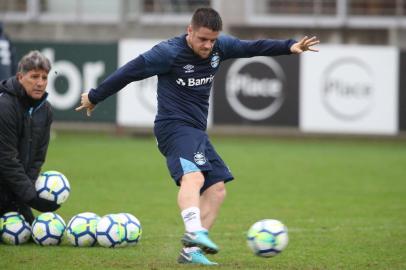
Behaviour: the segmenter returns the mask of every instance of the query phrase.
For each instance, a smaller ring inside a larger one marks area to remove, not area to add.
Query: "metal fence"
[[[197,6],[226,6],[234,3],[230,0],[88,0],[84,1],[78,0],[0,0],[0,18],[6,22],[22,22],[37,21],[41,22],[78,23],[117,24],[126,21],[138,21],[148,23],[187,23],[190,15]],[[241,21],[248,25],[277,26],[312,26],[339,27],[343,26],[368,28],[369,27],[379,28],[398,27],[406,28],[406,0],[243,0],[236,3],[244,3],[242,7],[244,16]]]
[[[47,22],[78,23],[86,23],[90,22],[103,24],[108,23],[120,23],[124,20],[142,20],[144,17],[153,16],[157,19],[162,15],[170,21],[180,17],[179,15],[185,14],[187,19],[196,7],[201,6],[211,6],[211,0],[88,0],[84,1],[78,0],[0,0],[0,17],[3,21],[10,22],[34,21]]]

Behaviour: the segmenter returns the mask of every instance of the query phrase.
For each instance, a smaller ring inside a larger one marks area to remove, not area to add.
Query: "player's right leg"
[[[177,261],[181,264],[187,264],[208,265],[219,265],[216,263],[211,261],[205,256],[200,248],[196,247],[192,247],[188,248],[184,247],[181,251]]]
[[[218,252],[219,248],[208,236],[207,229],[203,227],[201,223],[200,204],[200,190],[204,182],[204,175],[200,172],[192,172],[182,176],[180,183],[180,188],[178,196],[178,204],[182,212],[181,213],[185,226],[186,232],[182,238],[182,242],[185,247],[198,247],[207,253],[214,254]]]
[[[207,233],[207,229],[202,227],[200,212],[200,193],[205,181],[203,173],[211,169],[210,162],[205,158],[206,149],[207,135],[204,131],[194,128],[182,125],[163,123],[156,123],[154,131],[157,139],[159,149],[165,157],[168,168],[172,178],[179,187],[178,202],[185,225],[186,232],[181,241],[185,247],[201,247],[205,252],[212,253],[218,252],[218,246],[210,240]]]

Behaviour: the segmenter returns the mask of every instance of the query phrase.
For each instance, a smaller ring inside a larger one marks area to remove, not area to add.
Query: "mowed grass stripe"
[[[255,138],[234,138],[216,137],[211,140],[232,171],[236,179],[227,185],[228,193],[219,217],[211,233],[212,237],[221,247],[221,253],[209,258],[220,263],[220,269],[406,269],[406,143],[399,141],[327,140],[298,140]],[[69,178],[72,190],[71,196],[58,212],[67,223],[72,216],[81,212],[90,211],[102,215],[110,213],[129,212],[140,218],[143,228],[143,236],[138,246],[123,249],[87,248],[76,248],[68,246],[66,240],[61,247],[41,247],[31,244],[18,247],[10,247],[0,243],[0,267],[6,269],[125,269],[187,269],[176,264],[183,228],[176,202],[177,188],[172,182],[166,169],[165,160],[158,151],[153,138],[134,138],[92,134],[58,134],[50,144],[48,157],[43,170],[59,170]],[[271,259],[264,259],[253,256],[246,246],[245,232],[255,221],[265,218],[281,219],[288,227],[290,242],[286,250],[280,255]]]

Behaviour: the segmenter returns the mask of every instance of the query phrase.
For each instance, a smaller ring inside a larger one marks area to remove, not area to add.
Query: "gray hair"
[[[17,72],[19,73],[23,73],[23,74],[36,69],[45,70],[48,74],[51,68],[51,64],[48,58],[47,58],[37,50],[33,50],[35,51],[31,51],[27,54],[22,57],[18,64],[18,68]]]

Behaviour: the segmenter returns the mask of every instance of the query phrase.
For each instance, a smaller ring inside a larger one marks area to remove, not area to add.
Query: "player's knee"
[[[226,189],[224,183],[218,183],[220,184],[216,184],[214,187],[212,194],[218,202],[219,201],[223,201],[225,199],[226,195]]]
[[[186,186],[184,185],[193,186],[202,187],[204,183],[204,177],[201,172],[194,172],[192,173],[186,174],[181,178],[180,183],[181,186]]]
[[[223,202],[224,198],[225,199],[227,193],[226,190],[225,186],[223,185],[222,189],[219,191],[219,196]]]

